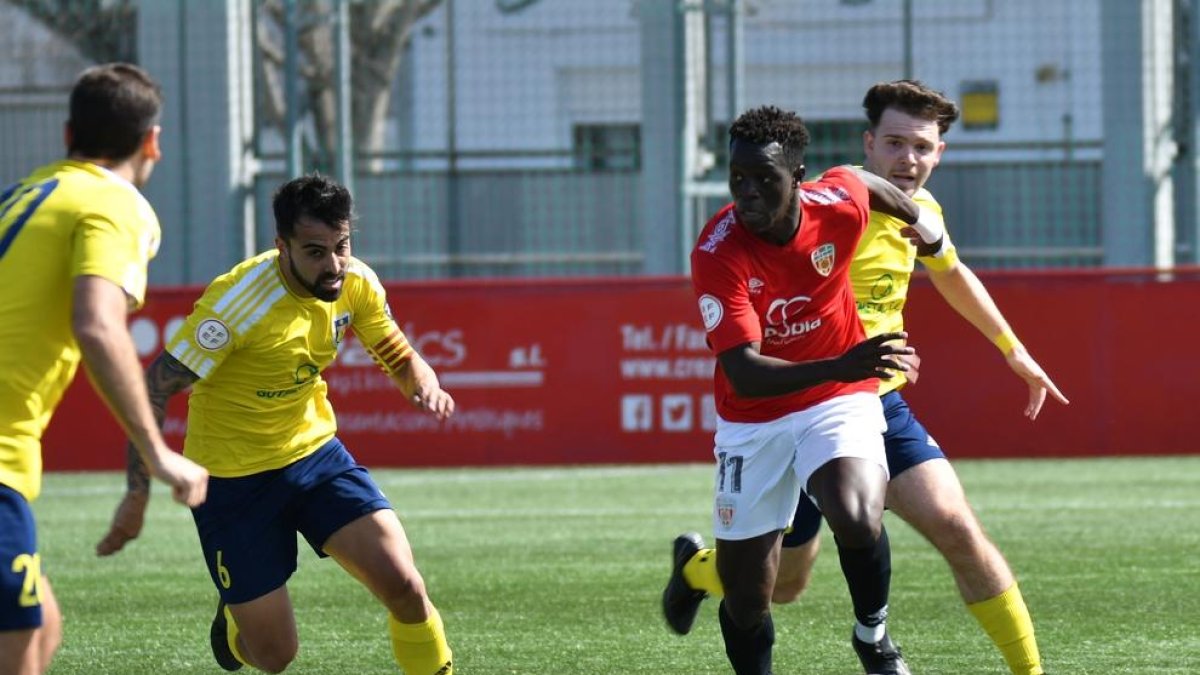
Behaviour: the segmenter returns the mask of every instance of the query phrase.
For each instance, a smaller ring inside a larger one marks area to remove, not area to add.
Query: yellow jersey
[[[363,346],[391,373],[413,353],[410,345],[390,314],[384,289],[372,269],[353,257],[348,264],[340,297],[333,303],[294,294],[286,284],[279,266],[279,251],[272,250],[245,260],[211,283],[179,330],[167,342],[166,350],[199,377],[190,396],[184,454],[218,477],[238,477],[284,467],[313,453],[336,434],[336,422],[321,372],[333,362],[349,328],[354,330]]]
[[[872,210],[867,228],[859,244],[850,268],[850,277],[859,315],[868,337],[883,333],[903,330],[903,311],[916,256],[916,247],[899,232],[906,224],[893,217]],[[943,270],[953,267],[957,259],[953,244],[949,242],[940,257],[920,257],[921,263],[930,269]],[[912,197],[915,202],[941,215],[942,208],[927,189],[921,188]],[[880,381],[880,395],[899,388],[907,381],[901,372],[889,379]]]
[[[144,302],[148,261],[157,253],[161,232],[155,212],[135,186],[104,168],[88,162],[64,160],[39,168],[23,180],[0,193],[0,297],[0,439],[0,481],[32,501],[40,493],[42,468],[41,437],[56,407],[75,374],[81,355],[71,327],[73,279],[84,274],[102,277],[122,287],[135,307]]]

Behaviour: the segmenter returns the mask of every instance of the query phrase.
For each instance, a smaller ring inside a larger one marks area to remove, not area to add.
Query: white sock
[[[873,626],[866,626],[862,623],[856,622],[854,631],[857,638],[861,641],[870,644],[876,643],[883,639],[886,632],[886,622]]]

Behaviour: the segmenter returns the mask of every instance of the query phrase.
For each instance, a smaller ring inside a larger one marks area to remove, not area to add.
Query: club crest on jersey
[[[736,512],[735,504],[731,501],[725,500],[719,500],[715,507],[717,518],[722,527],[728,528],[732,527]]]
[[[349,313],[345,313],[335,318],[333,325],[333,339],[335,348],[341,344],[345,337],[346,330],[350,323],[351,318]]]
[[[823,276],[829,276],[834,266],[835,258],[835,246],[830,243],[819,245],[812,253],[811,258],[814,267],[817,272]]]

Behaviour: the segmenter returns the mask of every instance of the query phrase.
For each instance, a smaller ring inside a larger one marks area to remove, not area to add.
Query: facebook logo
[[[634,432],[651,431],[653,427],[653,404],[651,395],[641,394],[629,394],[623,396],[621,400],[621,429],[625,432]]]

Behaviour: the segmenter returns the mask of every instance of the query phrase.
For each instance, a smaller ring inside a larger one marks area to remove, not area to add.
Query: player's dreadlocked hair
[[[290,239],[294,234],[296,224],[301,217],[309,216],[331,227],[336,227],[345,222],[352,222],[354,218],[352,197],[347,189],[337,182],[319,174],[311,174],[294,179],[282,185],[276,192],[273,198],[273,209],[277,234],[284,239]]]
[[[763,144],[777,142],[782,146],[788,167],[794,170],[803,168],[805,151],[810,139],[809,133],[801,118],[794,112],[786,111],[774,106],[768,105],[749,110],[741,114],[729,129],[730,142],[740,140],[756,144]]]
[[[878,83],[869,89],[862,103],[872,129],[878,126],[883,112],[890,107],[917,118],[937,122],[940,134],[945,134],[959,117],[959,110],[956,104],[940,92],[932,89],[917,80],[902,79],[895,81]]]

